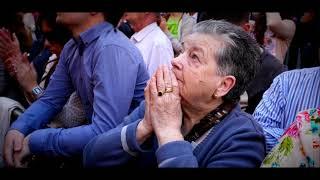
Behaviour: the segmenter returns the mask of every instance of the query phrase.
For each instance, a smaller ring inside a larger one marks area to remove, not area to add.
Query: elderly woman
[[[265,143],[263,131],[250,115],[240,110],[238,102],[239,98],[254,75],[260,53],[257,43],[246,33],[238,27],[224,21],[207,20],[196,24],[191,33],[184,40],[184,52],[172,61],[172,71],[165,66],[160,67],[150,80],[145,90],[145,101],[125,119],[122,125],[110,131],[95,138],[89,142],[84,151],[84,166],[89,167],[101,167],[127,165],[150,167],[150,166],[167,167],[259,167],[265,156]]]

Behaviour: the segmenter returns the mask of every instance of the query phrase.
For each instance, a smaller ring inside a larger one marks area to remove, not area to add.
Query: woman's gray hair
[[[192,28],[191,34],[197,33],[204,34],[212,36],[216,40],[222,42],[222,47],[214,50],[214,54],[217,62],[219,75],[232,75],[236,78],[236,82],[234,87],[223,97],[224,100],[233,101],[237,101],[246,89],[250,82],[254,77],[258,68],[259,64],[258,62],[261,54],[258,43],[247,33],[240,27],[232,24],[223,20],[206,20],[198,23]]]

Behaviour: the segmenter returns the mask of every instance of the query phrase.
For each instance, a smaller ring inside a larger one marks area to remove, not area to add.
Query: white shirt
[[[131,39],[130,39],[136,46],[140,51],[142,55],[148,71],[150,76],[154,73],[159,66],[160,65],[165,64],[169,65],[170,68],[171,66],[171,61],[174,57],[172,45],[169,39],[168,38],[158,26],[155,22],[145,27],[141,30],[132,35]]]

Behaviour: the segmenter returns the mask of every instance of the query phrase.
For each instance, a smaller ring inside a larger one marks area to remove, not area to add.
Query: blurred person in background
[[[193,27],[196,23],[197,17],[197,13],[195,12],[184,12],[180,21],[179,20],[178,29],[178,34],[177,38],[173,36],[169,30],[166,17],[163,15],[160,20],[159,25],[162,30],[167,36],[170,40],[172,44],[174,50],[174,54],[176,58],[183,50],[182,45],[183,39],[186,35],[190,33]]]
[[[160,17],[160,13],[152,12],[125,12],[125,19],[128,21],[135,33],[131,37],[130,39],[140,51],[142,55],[148,71],[150,76],[154,73],[159,66],[164,64],[171,65],[171,61],[174,57],[173,50],[170,40],[168,38],[162,31],[157,24]]]
[[[81,161],[81,155],[84,147],[90,139],[99,134],[107,131],[117,126],[121,121],[138,103],[144,99],[143,90],[149,77],[139,50],[121,33],[111,24],[108,21],[117,23],[121,16],[113,19],[111,14],[101,12],[71,13],[64,13],[62,12],[57,14],[57,23],[61,23],[71,31],[73,38],[68,41],[62,50],[58,64],[45,91],[36,91],[36,93],[42,93],[41,97],[30,106],[11,126],[5,137],[4,150],[4,158],[8,166],[13,167],[23,167],[26,165],[24,160],[31,155],[37,155],[54,158],[61,157],[73,159],[77,162]],[[84,125],[70,128],[48,128],[48,123],[60,112],[70,96],[75,90],[79,96],[89,123]]]
[[[266,50],[267,50],[273,55],[278,58],[283,65],[285,58],[288,49],[290,45],[296,31],[296,26],[293,20],[289,16],[284,13],[274,12],[266,12],[266,21],[267,29],[265,33],[265,40],[264,45]]]

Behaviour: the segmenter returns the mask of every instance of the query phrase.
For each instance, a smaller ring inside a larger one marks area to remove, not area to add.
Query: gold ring
[[[165,89],[165,93],[169,93],[173,92],[173,88],[171,87],[166,87]]]

